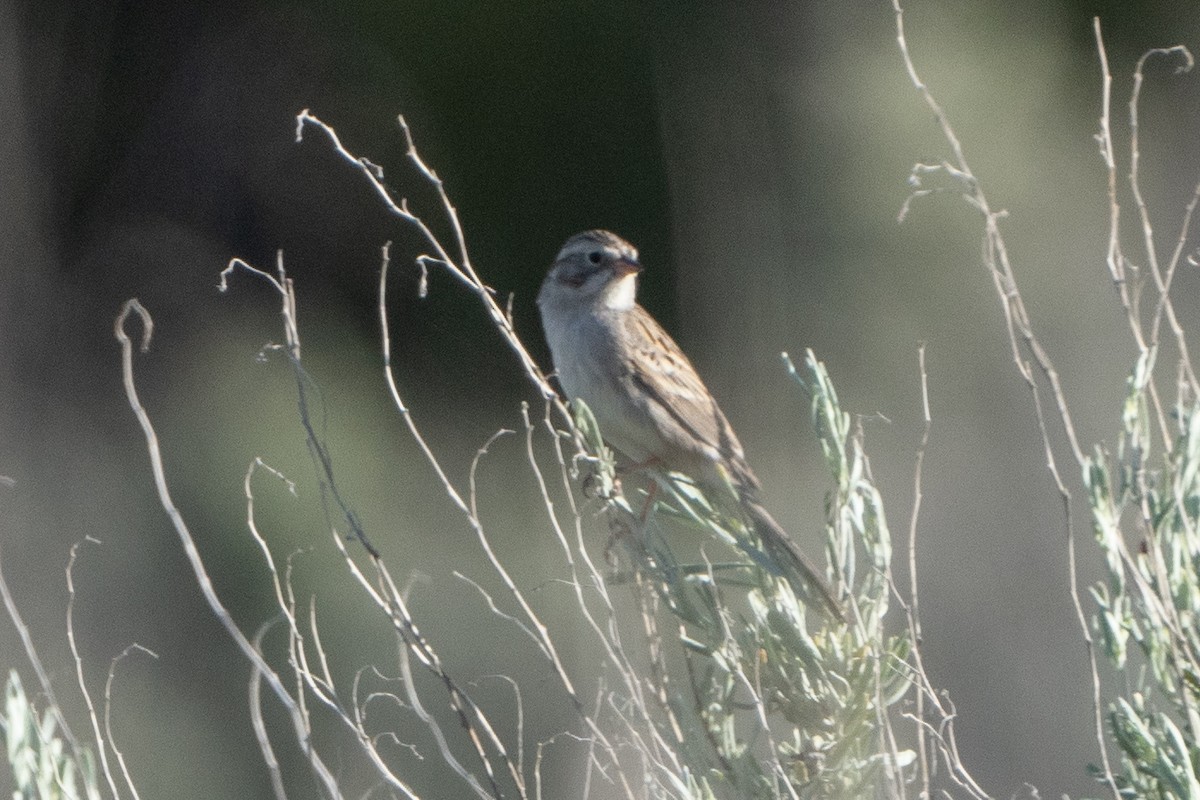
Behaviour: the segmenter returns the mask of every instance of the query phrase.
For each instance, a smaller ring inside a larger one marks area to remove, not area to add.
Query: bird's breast
[[[630,382],[624,374],[626,361],[623,345],[617,336],[618,328],[592,315],[581,314],[569,320],[560,320],[558,325],[547,325],[546,332],[559,382],[569,398],[581,400],[589,407],[608,443],[635,462],[646,461],[659,454],[659,436],[644,408],[629,393]]]

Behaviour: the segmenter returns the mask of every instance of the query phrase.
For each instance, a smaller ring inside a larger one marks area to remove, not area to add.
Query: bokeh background
[[[393,660],[390,638],[332,560],[285,364],[255,356],[280,335],[277,300],[263,283],[241,277],[221,296],[216,277],[232,255],[269,268],[280,249],[297,287],[307,366],[321,390],[323,421],[349,498],[397,575],[424,575],[413,603],[426,632],[465,680],[504,671],[536,677],[542,666],[452,572],[491,584],[478,547],[407,436],[382,384],[375,305],[381,243],[393,244],[393,338],[401,390],[456,481],[463,481],[475,452],[497,428],[519,426],[519,401],[537,399],[473,298],[435,269],[427,299],[417,298],[415,241],[317,135],[296,144],[294,114],[310,107],[444,232],[433,196],[406,164],[395,116],[402,112],[458,207],[476,268],[512,302],[517,325],[537,357],[548,364],[533,302],[541,277],[564,237],[587,227],[609,227],[637,243],[647,264],[642,299],[687,348],[742,436],[777,517],[816,549],[826,480],[801,397],[783,374],[777,354],[811,347],[828,365],[847,409],[863,415],[870,455],[897,536],[906,530],[921,426],[917,346],[926,341],[933,416],[918,546],[926,665],[956,703],[964,762],[992,794],[1094,795],[1085,767],[1095,759],[1085,653],[1070,603],[1061,504],[1048,477],[1028,391],[1015,374],[990,278],[980,266],[980,220],[947,181],[898,225],[912,163],[944,160],[947,149],[901,65],[890,4],[883,2],[127,2],[0,3],[0,476],[0,547],[4,572],[70,712],[80,713],[64,631],[68,549],[89,536],[76,567],[76,633],[96,692],[111,659],[134,641],[159,654],[123,661],[115,689],[114,726],[144,797],[256,797],[269,786],[244,711],[246,667],[206,610],[152,490],[145,449],[121,395],[112,321],[125,298],[138,296],[157,320],[153,351],[137,361],[144,400],[158,425],[175,494],[235,615],[251,628],[271,614],[264,569],[243,527],[242,474],[258,455],[298,480],[299,500],[263,481],[264,527],[281,552],[305,547],[297,580],[317,601],[340,670]],[[1003,225],[1033,318],[1061,371],[1084,442],[1112,442],[1132,352],[1105,268],[1105,176],[1093,137],[1100,111],[1100,76],[1090,20],[1102,17],[1113,70],[1118,146],[1135,59],[1150,46],[1200,45],[1200,7],[1189,1],[1118,2],[910,0],[905,20],[916,64],[947,110],[993,203],[1011,214]],[[1199,172],[1200,79],[1152,62],[1143,105],[1143,168],[1150,205],[1168,245]],[[482,505],[498,549],[523,586],[538,593],[561,571],[516,437],[498,442],[480,470]],[[571,725],[568,704],[550,692],[529,697],[530,741]],[[432,758],[407,773],[425,797],[463,796]],[[27,667],[11,626],[1,624],[0,668]],[[1190,269],[1177,278],[1178,307],[1193,313],[1200,280]],[[550,771],[554,794],[570,793],[579,774],[568,757]],[[1097,575],[1085,524],[1078,525],[1085,581]],[[299,768],[295,796],[316,796]]]

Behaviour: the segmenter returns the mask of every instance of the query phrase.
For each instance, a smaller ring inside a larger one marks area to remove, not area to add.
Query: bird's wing
[[[648,399],[646,411],[654,416],[674,447],[696,453],[703,448],[712,451],[702,454],[707,458],[740,466],[745,463],[743,448],[731,426],[688,358],[665,330],[639,305],[624,316],[625,324],[637,327],[625,339],[634,344],[635,351],[627,353],[627,375]]]

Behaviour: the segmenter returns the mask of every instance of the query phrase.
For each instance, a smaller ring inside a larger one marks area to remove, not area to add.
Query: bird
[[[685,474],[706,489],[734,488],[740,507],[770,556],[787,561],[836,617],[845,620],[841,604],[815,566],[761,503],[761,483],[749,464],[736,433],[688,357],[663,327],[637,301],[637,280],[643,268],[636,247],[607,230],[588,230],[568,238],[544,278],[536,301],[559,384],[571,401],[582,400],[590,409],[606,442],[637,466],[655,466]]]

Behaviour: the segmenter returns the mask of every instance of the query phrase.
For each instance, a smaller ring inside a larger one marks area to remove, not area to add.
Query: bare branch
[[[247,659],[262,675],[291,718],[295,735],[330,798],[341,798],[335,778],[312,746],[304,718],[295,700],[283,685],[279,677],[236,624],[216,593],[194,540],[181,513],[171,497],[156,433],[147,412],[139,399],[134,378],[132,342],[125,329],[128,316],[135,315],[142,321],[143,331],[141,350],[145,353],[149,346],[152,324],[149,313],[135,298],[126,302],[114,325],[114,332],[121,346],[123,379],[127,400],[142,429],[160,502],[172,523],[205,599],[217,619]]]

